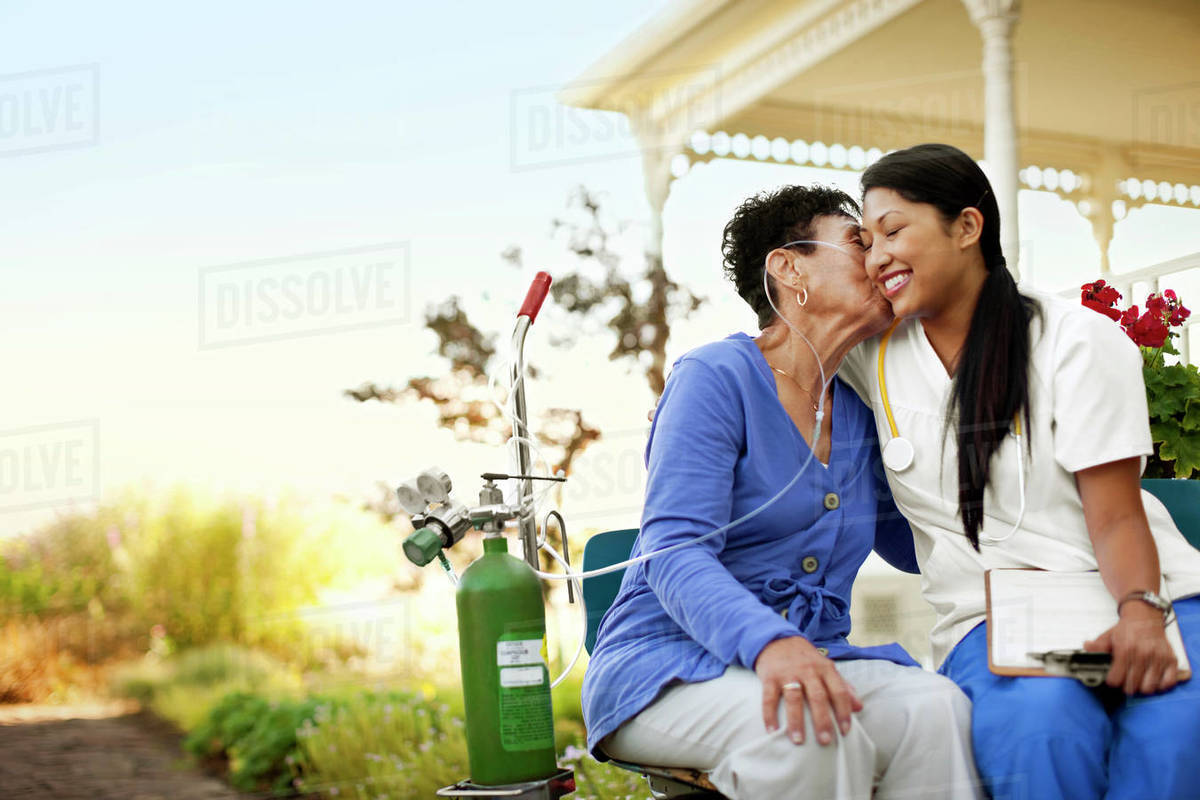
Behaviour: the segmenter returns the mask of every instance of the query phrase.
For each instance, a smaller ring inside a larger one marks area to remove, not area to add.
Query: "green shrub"
[[[288,671],[285,665],[265,653],[226,643],[181,652],[173,661],[173,678],[176,682],[192,686],[210,686],[222,683],[237,683],[253,690],[263,688],[275,677]]]
[[[111,548],[104,521],[80,516],[59,519],[40,530],[36,535],[0,542],[0,619],[31,615],[62,615],[90,611],[93,615],[108,610],[122,610],[127,604],[119,578],[119,566]]]
[[[290,657],[305,629],[298,610],[319,601],[322,589],[350,585],[368,576],[392,573],[398,565],[397,533],[369,514],[344,504],[315,504],[284,498],[278,502],[205,499],[183,491],[175,491],[145,507],[126,537],[130,569],[130,594],[136,613],[149,626],[161,624],[174,645],[183,648],[221,640],[243,643]]]
[[[452,715],[450,706],[420,694],[394,691],[390,692],[364,692],[319,707],[313,721],[300,729],[301,756],[297,764],[301,790],[322,792],[326,796],[368,799],[432,797],[437,789],[465,778],[469,774],[463,718]]]
[[[184,743],[184,748],[196,756],[205,757],[219,755],[248,734],[258,718],[270,706],[266,699],[248,692],[235,692],[225,696],[208,712],[207,717],[190,732]]]
[[[254,692],[270,700],[295,698],[301,695],[302,679],[299,672],[264,654],[231,644],[218,644],[186,651],[162,659],[149,656],[138,662],[126,665],[114,675],[111,687],[117,694],[133,698],[185,731],[191,731],[206,720],[219,701],[227,695],[240,692]]]
[[[437,789],[469,777],[461,699],[458,688],[370,691],[348,684],[322,694],[301,697],[299,676],[263,655],[223,645],[180,654],[157,664],[150,662],[123,674],[121,688],[142,698],[156,712],[188,731],[185,747],[193,756],[226,766],[230,782],[239,789],[284,794],[297,790],[339,798],[407,800],[418,797],[432,797]],[[648,796],[640,776],[595,761],[582,750],[585,733],[577,708],[579,679],[574,676],[555,689],[556,739],[562,763],[576,770],[578,800],[606,800]]]
[[[59,646],[76,661],[149,650],[163,654],[223,640],[253,646],[307,667],[334,664],[359,652],[349,640],[328,637],[320,649],[310,643],[303,610],[319,603],[325,590],[352,586],[367,578],[394,574],[399,568],[398,533],[372,514],[341,502],[313,502],[285,496],[277,501],[216,498],[180,489],[151,495],[128,492],[94,512],[65,517],[28,536],[0,543],[0,619],[49,619],[84,614],[92,630],[126,637],[117,643],[107,639],[83,653],[69,640]],[[31,674],[35,665],[16,664],[1,674]],[[8,684],[0,682],[0,695],[11,693]],[[32,654],[46,648],[22,647]]]
[[[184,746],[196,758],[227,761],[230,781],[238,789],[283,794],[297,790],[335,796],[370,799],[432,796],[437,789],[468,776],[465,735],[461,717],[452,716],[446,704],[401,691],[371,692],[360,690],[334,697],[314,696],[299,700],[271,700],[257,693],[237,692],[223,696],[192,729]]]
[[[199,758],[225,757],[228,761],[229,780],[237,788],[249,791],[268,789],[277,794],[292,794],[293,765],[298,755],[297,734],[304,722],[312,719],[321,700],[316,698],[272,702],[261,696],[244,692],[238,692],[225,696],[194,729],[185,740],[184,748]]]

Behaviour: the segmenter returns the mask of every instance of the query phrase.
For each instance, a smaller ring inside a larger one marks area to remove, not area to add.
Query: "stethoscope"
[[[889,470],[901,474],[912,466],[916,452],[911,441],[899,434],[890,403],[886,384],[885,367],[885,356],[889,341],[901,320],[897,320],[881,337],[877,363],[877,372],[882,401],[891,436],[882,449],[882,461]],[[1024,459],[1021,455],[1020,448],[1022,435],[1020,417],[1018,413],[1014,417],[1014,435],[1017,441],[1018,459],[1018,483],[1021,499],[1018,516],[1011,530],[1004,537],[991,537],[981,533],[980,542],[993,544],[1006,541],[1016,533],[1022,522],[1026,507],[1026,483]]]

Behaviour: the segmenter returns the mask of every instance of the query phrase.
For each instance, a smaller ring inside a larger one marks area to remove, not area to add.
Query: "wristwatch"
[[[1122,607],[1127,601],[1134,600],[1138,600],[1148,604],[1162,612],[1164,620],[1164,624],[1169,624],[1173,616],[1173,608],[1172,603],[1155,592],[1142,590],[1130,592],[1119,601],[1117,610],[1119,615]]]

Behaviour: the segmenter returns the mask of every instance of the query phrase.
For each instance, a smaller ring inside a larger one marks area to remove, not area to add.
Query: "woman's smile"
[[[896,296],[910,281],[912,274],[911,270],[894,270],[885,275],[881,275],[877,282],[881,288],[885,297],[890,300]]]

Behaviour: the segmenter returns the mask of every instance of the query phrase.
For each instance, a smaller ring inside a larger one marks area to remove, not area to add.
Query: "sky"
[[[457,442],[426,406],[358,404],[341,394],[366,380],[395,384],[446,369],[421,321],[425,308],[458,294],[476,322],[505,342],[524,291],[536,269],[560,274],[574,266],[549,229],[576,185],[587,185],[634,242],[648,230],[639,159],[617,134],[602,156],[558,157],[552,139],[564,119],[619,132],[611,116],[569,111],[554,103],[554,93],[661,9],[666,2],[551,3],[213,2],[191,6],[120,0],[102,3],[9,0],[0,6],[0,316],[0,536],[16,534],[137,485],[154,489],[182,483],[220,491],[365,496],[381,480],[395,484],[434,464],[450,472],[460,497],[474,498],[478,472],[508,466],[499,449]],[[547,334],[576,324],[549,304],[529,338],[528,354],[544,371],[528,388],[531,411],[555,405],[581,408],[606,434],[581,460],[566,500],[580,526],[636,525],[646,413],[653,400],[642,379],[605,359],[611,345],[602,329],[587,329],[573,349],[554,350]],[[733,207],[748,194],[786,183],[820,180],[857,192],[852,173],[753,163],[712,162],[677,180],[664,213],[664,254],[667,271],[709,300],[696,318],[673,328],[670,357],[736,330],[753,330],[753,318],[720,277],[719,234]],[[1028,278],[1047,288],[1065,288],[1096,275],[1099,257],[1087,226],[1069,203],[1047,193],[1025,191],[1020,212]],[[1118,225],[1111,253],[1116,270],[1137,267],[1196,251],[1195,211],[1147,207]],[[514,243],[526,256],[518,270],[499,258]]]

